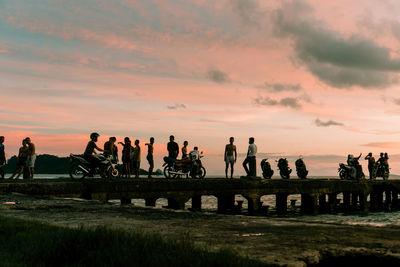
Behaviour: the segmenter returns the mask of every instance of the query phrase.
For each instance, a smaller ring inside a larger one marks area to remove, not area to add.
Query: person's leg
[[[249,162],[249,158],[247,156],[245,160],[244,159],[242,166],[243,164],[243,168],[244,168],[247,175],[248,177],[249,173],[249,170],[247,166],[248,162]]]
[[[250,171],[249,172],[251,176],[255,177],[256,175],[256,158],[254,157],[250,157],[249,162],[249,167]]]
[[[5,176],[4,169],[4,165],[3,165],[1,166],[0,167],[0,175],[1,179],[4,179],[4,174]]]
[[[228,171],[229,165],[229,161],[224,162],[226,163],[225,173],[226,177],[227,179],[228,177]]]
[[[14,179],[19,179],[20,176],[24,171],[26,167],[22,166],[20,166],[20,169],[19,169],[17,177]]]
[[[233,178],[234,166],[234,162],[232,162],[230,163],[231,167],[231,180]]]
[[[140,162],[136,162],[136,178],[139,178],[140,172]]]

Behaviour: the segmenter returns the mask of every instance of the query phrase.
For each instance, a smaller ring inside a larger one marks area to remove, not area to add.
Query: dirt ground
[[[226,247],[273,265],[292,266],[303,266],[317,264],[320,260],[329,257],[348,255],[366,255],[389,256],[400,260],[400,227],[378,227],[343,225],[328,223],[315,223],[302,221],[300,217],[293,219],[244,216],[245,215],[221,215],[221,214],[171,210],[139,207],[131,205],[104,204],[99,202],[74,199],[48,198],[38,198],[16,194],[2,194],[0,198],[0,215],[28,219],[32,219],[52,224],[70,227],[106,225],[112,227],[160,233],[171,236],[180,236],[188,233],[197,244],[205,244],[214,248]]]

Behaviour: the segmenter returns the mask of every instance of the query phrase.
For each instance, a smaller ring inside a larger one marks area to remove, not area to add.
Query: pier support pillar
[[[388,190],[386,191],[385,192],[385,210],[389,210],[390,211],[392,207],[392,191]]]
[[[146,198],[145,201],[145,206],[155,207],[156,205],[157,198]]]
[[[201,211],[202,206],[201,197],[202,196],[196,196],[192,197],[192,210],[199,211]]]
[[[120,201],[121,205],[131,204],[132,203],[131,198],[121,198]]]
[[[319,211],[320,213],[324,213],[328,211],[329,211],[329,205],[327,203],[326,198],[326,194],[322,194],[318,197]]]
[[[234,209],[235,199],[235,195],[220,195],[222,196],[217,196],[218,204],[218,205],[217,209],[219,213],[226,213],[229,211],[233,211]]]
[[[301,197],[301,209],[302,213],[306,214],[310,214],[314,215],[318,213],[318,200],[317,195],[311,194],[302,194]]]
[[[359,203],[360,211],[364,211],[362,212],[368,211],[367,200],[367,194],[363,192],[359,194]]]
[[[374,193],[376,193],[377,209],[378,210],[382,210],[383,208],[383,192],[381,191],[377,191]]]
[[[185,209],[185,202],[187,201],[180,199],[168,198],[168,205],[167,207],[171,209]]]
[[[352,193],[351,194],[351,205],[353,209],[357,209],[358,203],[358,194],[354,192]]]
[[[336,211],[337,203],[337,194],[335,193],[330,193],[332,194],[328,194],[329,211],[329,213],[332,213]]]
[[[344,210],[348,211],[350,208],[350,204],[351,200],[350,198],[351,194],[348,192],[343,192],[343,204]]]
[[[280,193],[276,194],[276,208],[277,214],[286,214],[287,212],[287,200],[288,194],[287,194]]]
[[[256,213],[260,210],[260,201],[261,197],[256,195],[254,196],[245,196],[248,202],[248,214],[251,215],[255,214]]]
[[[399,204],[398,201],[398,191],[394,190],[392,192],[392,207],[396,209],[397,209],[399,205],[397,204]]]

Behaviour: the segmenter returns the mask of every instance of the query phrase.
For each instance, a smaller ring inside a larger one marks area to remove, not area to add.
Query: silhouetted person
[[[154,159],[153,155],[154,149],[154,137],[151,137],[150,140],[150,142],[145,144],[147,147],[148,145],[148,153],[146,157],[147,160],[149,164],[148,177],[148,178],[152,178],[152,175],[154,167]]]
[[[116,137],[110,137],[108,141],[104,143],[104,155],[107,156],[111,156],[112,158],[112,162],[117,163],[118,161],[118,157],[116,153],[115,152],[115,147]]]
[[[135,146],[133,150],[133,157],[132,162],[133,166],[133,170],[135,174],[135,178],[139,178],[140,172],[141,153],[141,149],[139,145],[139,140],[135,140]]]
[[[169,153],[168,157],[173,159],[177,159],[179,152],[179,148],[178,144],[174,141],[174,137],[172,134],[170,137],[170,141],[167,146],[168,153]]]
[[[130,178],[131,170],[130,163],[131,165],[131,155],[133,151],[133,147],[131,145],[131,141],[129,137],[125,137],[124,139],[124,143],[120,142],[118,143],[122,145],[123,145],[122,156],[122,160],[124,168],[124,174],[126,178]]]
[[[28,152],[28,148],[27,143],[25,138],[22,142],[22,147],[19,148],[19,152],[18,155],[16,168],[14,172],[10,178],[8,179],[13,179],[18,172],[16,179],[19,179],[20,176],[23,172],[26,167],[27,158]]]
[[[228,172],[229,164],[231,167],[231,173],[230,178],[233,179],[234,165],[237,159],[237,152],[236,147],[233,143],[234,141],[234,137],[230,137],[229,142],[230,143],[226,145],[224,155],[224,160],[226,164],[225,173],[226,174],[226,178],[228,178]]]
[[[95,172],[95,168],[101,163],[101,160],[97,157],[94,155],[97,154],[95,150],[103,152],[103,149],[99,148],[96,144],[100,135],[97,133],[91,133],[90,138],[91,139],[88,143],[84,152],[84,157],[90,164],[90,170],[88,175],[89,177],[93,177]]]
[[[34,177],[34,167],[36,159],[36,155],[35,146],[31,141],[30,137],[28,137],[25,139],[28,147],[28,153],[26,166],[27,168],[27,172],[28,176],[27,179],[33,179]]]
[[[182,159],[184,159],[188,157],[188,150],[187,152],[188,141],[184,141],[183,146],[181,149],[182,153]]]
[[[243,166],[246,172],[247,176],[251,176],[255,177],[256,175],[256,159],[257,147],[254,143],[254,139],[255,138],[251,137],[249,139],[249,145],[248,149],[247,156],[243,163]],[[248,163],[249,167],[248,169],[247,165]]]
[[[374,179],[375,177],[374,178],[375,174],[374,176],[375,168],[375,159],[372,154],[371,151],[365,158],[365,160],[368,160],[368,167],[370,178],[370,179]]]
[[[389,172],[389,166],[388,162],[389,156],[388,158],[388,153],[385,152],[384,155],[384,161],[383,159],[384,165],[385,167],[387,172]]]
[[[4,165],[6,164],[5,149],[4,143],[5,139],[5,137],[4,136],[0,136],[0,175],[1,179],[4,179]]]

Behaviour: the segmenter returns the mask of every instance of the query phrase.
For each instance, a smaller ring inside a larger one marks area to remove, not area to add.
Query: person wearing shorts
[[[36,159],[35,146],[31,141],[30,137],[28,137],[25,139],[28,147],[28,154],[26,163],[27,171],[28,176],[27,179],[33,179],[34,177],[34,167]]]
[[[229,141],[230,143],[226,145],[224,155],[224,160],[226,164],[225,172],[226,176],[226,178],[228,178],[228,174],[229,164],[231,168],[231,173],[230,178],[233,179],[234,165],[237,159],[237,153],[236,146],[232,143],[234,142],[234,138],[232,137],[230,137]]]
[[[154,147],[153,148],[154,142],[154,137],[151,137],[150,139],[150,143],[147,143],[144,145],[148,146],[148,153],[146,158],[149,164],[148,177],[148,178],[152,178],[152,174],[154,167],[154,161],[153,157]]]

